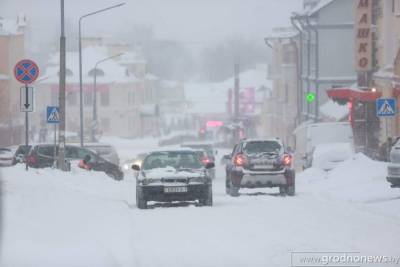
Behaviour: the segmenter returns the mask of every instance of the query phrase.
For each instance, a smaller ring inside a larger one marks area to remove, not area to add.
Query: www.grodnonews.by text
[[[400,256],[393,256],[371,255],[362,255],[358,252],[295,252],[291,252],[291,267],[312,267],[333,266],[350,267],[365,266],[369,264],[385,264],[400,265]]]

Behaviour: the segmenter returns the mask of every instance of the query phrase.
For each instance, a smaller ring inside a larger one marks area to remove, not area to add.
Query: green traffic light
[[[315,99],[315,93],[309,92],[309,94],[308,92],[306,96],[307,102],[309,102],[310,103],[314,101]]]

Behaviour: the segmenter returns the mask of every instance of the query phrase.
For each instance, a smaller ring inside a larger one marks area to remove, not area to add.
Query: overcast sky
[[[204,43],[212,42],[232,36],[239,36],[262,41],[265,36],[273,27],[290,25],[289,17],[291,12],[300,8],[302,0],[126,0],[125,6],[85,19],[84,33],[88,35],[99,35],[111,37],[117,33],[126,32],[130,25],[136,23],[152,25],[156,37],[177,40],[184,42]],[[19,11],[27,14],[35,41],[53,38],[59,34],[59,0],[0,0],[0,16],[7,17],[14,17]],[[77,24],[79,16],[89,12],[119,3],[121,1],[109,0],[65,0],[68,38],[76,38],[78,30]]]

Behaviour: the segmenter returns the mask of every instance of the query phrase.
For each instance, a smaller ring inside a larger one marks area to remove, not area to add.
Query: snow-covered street
[[[131,173],[121,182],[114,181],[102,173],[88,172],[75,168],[69,173],[48,169],[30,170],[28,176],[22,166],[2,168],[3,223],[2,266],[211,266],[291,266],[291,252],[307,251],[312,252],[359,252],[363,255],[399,256],[400,216],[400,191],[389,187],[385,179],[386,164],[373,161],[358,153],[352,159],[340,165],[328,174],[313,168],[297,175],[297,195],[293,197],[282,197],[274,190],[243,190],[239,199],[226,196],[224,185],[224,170],[222,165],[217,165],[217,178],[213,183],[214,207],[197,207],[192,204],[157,204],[148,210],[138,210],[135,205],[135,181]],[[129,149],[150,150],[154,144],[150,141],[123,142],[116,140],[112,140],[124,159],[129,157]],[[368,264],[368,266],[383,266],[382,264]],[[393,262],[384,266],[398,266]]]

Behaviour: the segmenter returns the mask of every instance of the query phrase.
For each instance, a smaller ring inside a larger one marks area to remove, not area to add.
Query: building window
[[[100,96],[101,100],[100,98],[101,104],[103,106],[109,106],[110,102],[110,99],[109,90],[106,90],[101,92]]]
[[[93,102],[93,93],[91,91],[88,91],[84,92],[84,104],[87,106],[91,106]]]
[[[400,16],[400,0],[392,0],[392,12],[395,13],[396,16]]]

